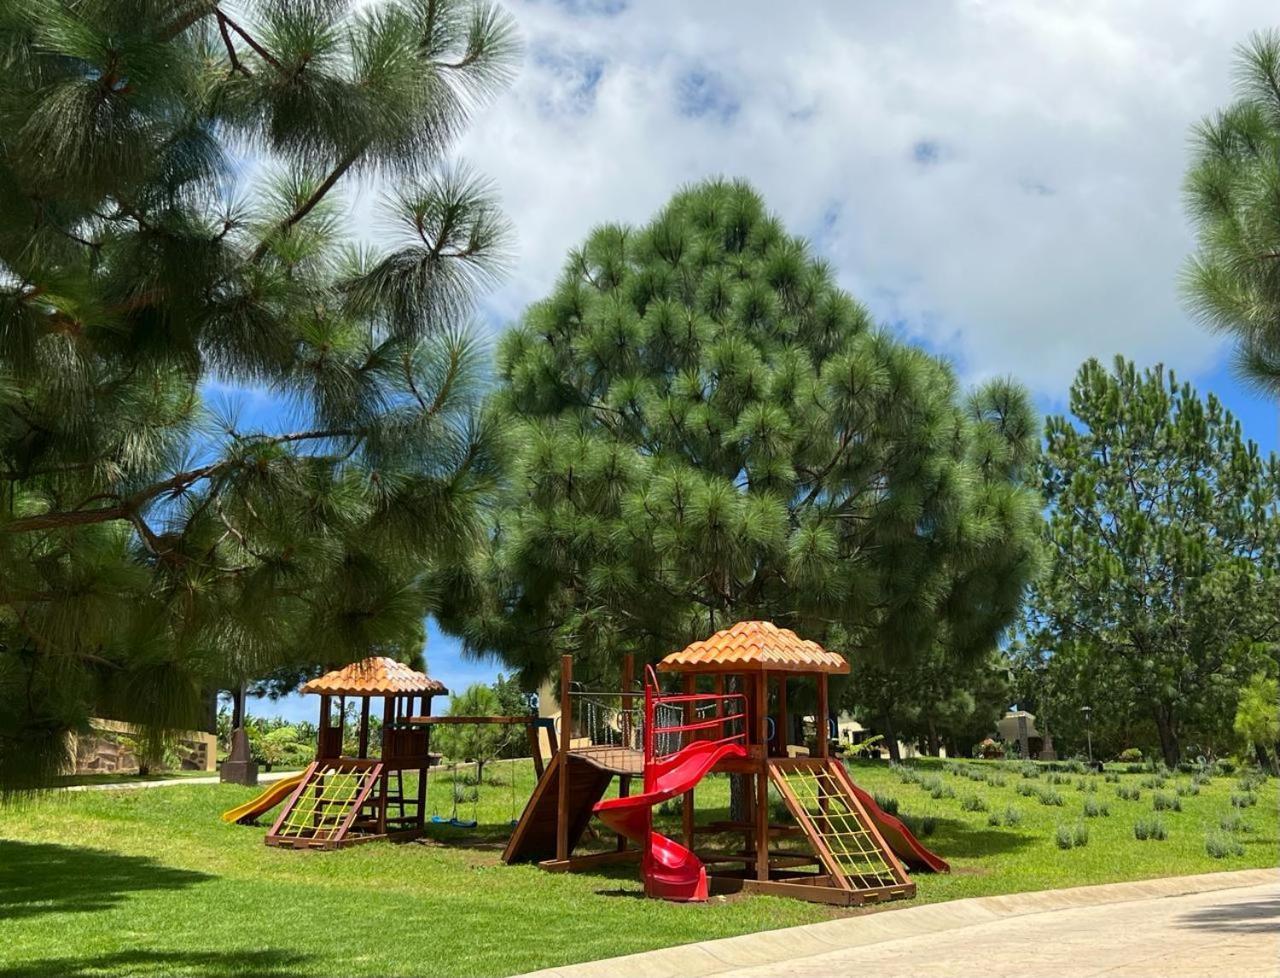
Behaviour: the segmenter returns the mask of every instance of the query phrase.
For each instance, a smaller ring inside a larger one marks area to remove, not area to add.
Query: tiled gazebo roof
[[[813,641],[802,639],[789,629],[781,628],[768,621],[743,621],[665,657],[657,666],[659,671],[733,673],[767,671],[774,672],[845,674],[849,672],[849,664],[841,655],[827,651]]]
[[[367,696],[381,696],[405,694],[444,694],[449,691],[443,684],[390,658],[377,656],[368,658],[328,673],[303,685],[299,692],[327,695]]]

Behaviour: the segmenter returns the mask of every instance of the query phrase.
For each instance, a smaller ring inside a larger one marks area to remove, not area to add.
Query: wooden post
[[[631,712],[633,708],[635,696],[633,689],[635,676],[634,654],[628,653],[623,657],[620,706],[622,710],[620,728],[623,749],[630,749],[633,728]],[[624,774],[619,776],[619,797],[626,797],[630,795],[631,776]],[[625,851],[628,841],[624,835],[619,834],[616,843],[617,851]]]
[[[369,721],[371,697],[365,696],[362,700],[360,722],[358,756],[363,759],[368,757],[369,737]],[[387,735],[385,725],[383,732],[384,745]]]
[[[768,767],[769,763],[767,743],[768,699],[768,672],[757,673],[755,691],[757,734],[760,742],[765,745],[756,779],[755,827],[756,831],[756,873],[758,881],[767,881],[769,876],[769,846]]]
[[[569,748],[571,740],[572,712],[571,684],[572,680],[572,656],[562,654],[560,675],[561,685],[560,703],[561,707],[561,728],[559,742],[559,766],[557,816],[556,859],[563,862],[569,858],[569,835],[568,812],[569,786]]]
[[[425,830],[425,810],[427,803],[427,796],[430,761],[431,726],[427,725],[424,729],[424,738],[423,755],[419,772],[417,795],[417,807],[416,828],[420,831]],[[431,716],[430,704],[432,698],[431,694],[423,694],[420,698],[420,705],[423,716]]]
[[[789,717],[787,701],[787,678],[785,674],[780,674],[777,680],[778,699],[779,705],[776,733],[777,745],[777,754],[784,758],[788,756],[789,732]]]
[[[320,698],[320,713],[317,736],[316,760],[323,758],[323,750],[326,739],[327,732],[330,726],[331,700],[329,694],[322,694]]]
[[[694,789],[690,789],[683,795],[682,816],[682,825],[685,845],[691,852],[694,847]],[[684,724],[695,723],[697,715],[694,701],[686,701],[684,712]],[[683,678],[683,691],[687,694],[696,693],[696,674],[688,673]],[[686,745],[701,737],[701,731],[686,731],[681,744]]]
[[[379,780],[379,799],[377,805],[377,834],[385,834],[387,830],[386,820],[387,812],[387,797],[389,789],[389,772],[384,764]],[[394,721],[394,716],[396,696],[386,696],[384,700],[383,725],[384,741],[389,727]],[[369,700],[366,696],[364,701],[366,713]]]
[[[820,758],[827,758],[829,751],[828,733],[829,722],[828,675],[821,672],[818,677],[817,722],[817,753]]]

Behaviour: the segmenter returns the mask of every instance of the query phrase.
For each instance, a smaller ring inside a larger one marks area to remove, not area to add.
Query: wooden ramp
[[[915,884],[910,881],[903,866],[859,801],[842,764],[834,759],[821,760],[795,759],[769,761],[769,775],[804,834],[833,886],[848,892],[852,902],[866,902],[914,896]]]
[[[562,758],[567,756],[569,777],[566,804],[569,852],[573,850],[581,838],[591,818],[594,805],[602,798],[616,772],[572,753],[556,754],[539,780],[530,799],[509,840],[502,857],[506,863],[549,860],[556,858],[557,826]]]
[[[286,847],[332,849],[344,844],[362,808],[381,776],[383,767],[381,762],[343,759],[313,762],[276,820],[265,840],[268,845]]]

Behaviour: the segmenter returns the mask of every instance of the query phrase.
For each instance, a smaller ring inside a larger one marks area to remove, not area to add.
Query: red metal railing
[[[725,693],[713,694],[693,693],[661,694],[656,673],[650,665],[646,669],[644,731],[644,756],[646,772],[652,770],[655,762],[672,755],[695,740],[709,742],[711,746],[732,743],[746,744],[746,696],[741,693]],[[716,715],[711,718],[664,725],[657,722],[658,708],[662,706],[684,705],[686,717],[690,712],[696,716],[699,707],[716,706]],[[720,737],[694,736],[680,736],[677,749],[658,753],[657,738],[662,735],[687,735],[719,729]],[[733,724],[738,724],[738,730],[733,732],[728,729]]]

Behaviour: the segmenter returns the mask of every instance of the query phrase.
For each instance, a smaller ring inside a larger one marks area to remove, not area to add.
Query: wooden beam
[[[818,677],[817,724],[817,755],[821,758],[827,758],[829,751],[828,735],[829,719],[828,675],[821,673]]]
[[[567,760],[568,749],[571,741],[572,719],[572,700],[571,693],[572,671],[572,656],[562,654],[560,679],[561,685],[561,730],[560,743],[561,761],[558,782],[556,853],[557,861],[567,861],[569,857],[569,834],[568,809],[570,766]]]
[[[790,732],[789,727],[789,715],[787,701],[787,678],[785,674],[780,674],[777,679],[777,689],[779,705],[776,736],[777,742],[777,754],[782,757],[787,757]]]
[[[768,808],[767,747],[766,754],[755,776],[756,782],[756,803],[753,821],[755,826],[756,875],[758,880],[764,881],[769,879],[768,840],[768,830],[769,816]],[[767,745],[767,713],[768,685],[767,673],[759,673],[755,681],[756,718],[760,743]]]

